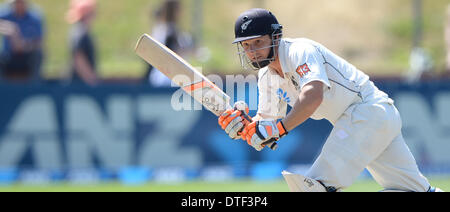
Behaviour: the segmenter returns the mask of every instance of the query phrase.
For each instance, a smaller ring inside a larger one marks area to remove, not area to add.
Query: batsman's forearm
[[[290,131],[298,126],[307,120],[314,112],[316,108],[306,104],[300,100],[297,100],[297,101],[294,106],[284,119],[283,118],[282,122],[287,131]]]
[[[322,102],[323,97],[323,93],[318,93],[313,90],[307,90],[304,92],[300,93],[298,100],[295,103],[292,109],[282,121],[284,126],[287,131],[290,131],[298,126],[304,122],[315,112]]]

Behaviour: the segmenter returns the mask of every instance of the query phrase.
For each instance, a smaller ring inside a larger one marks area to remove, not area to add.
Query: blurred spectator
[[[1,76],[8,81],[19,82],[36,82],[40,80],[40,75],[43,58],[43,52],[42,48],[43,38],[43,25],[40,12],[26,0],[10,0],[5,4],[0,13],[0,32],[3,36],[3,47],[0,58]]]
[[[153,14],[151,18],[155,17],[156,21],[154,26],[152,30],[152,37],[159,41],[178,54],[184,58],[193,48],[192,36],[185,32],[181,32],[179,28],[179,19],[181,6],[180,1],[176,0],[166,0],[158,10]],[[164,75],[156,69],[155,70],[152,66],[148,66],[147,73],[145,78],[145,82],[149,82],[153,87],[170,87],[171,81]]]
[[[69,33],[69,40],[71,55],[71,79],[73,83],[85,83],[92,86],[98,84],[99,80],[97,74],[96,47],[90,32],[91,27],[96,15],[96,0],[71,0],[70,4],[70,8],[66,16],[67,20],[72,26]]]
[[[446,16],[445,32],[446,50],[447,54],[446,61],[446,70],[447,74],[450,74],[450,3],[447,7]]]
[[[411,83],[415,83],[419,81],[423,78],[425,77],[433,74],[433,70],[434,62],[431,56],[424,48],[420,47],[416,47],[412,49],[410,56],[410,66],[407,78],[407,81]]]

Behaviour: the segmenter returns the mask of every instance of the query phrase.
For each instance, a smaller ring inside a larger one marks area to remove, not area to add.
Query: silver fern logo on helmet
[[[243,23],[241,27],[243,33],[246,29],[247,29],[249,25],[253,20],[250,20],[248,21],[244,23]]]

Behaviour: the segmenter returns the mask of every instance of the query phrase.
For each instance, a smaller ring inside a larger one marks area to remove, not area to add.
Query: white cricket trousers
[[[339,119],[337,120],[331,133],[323,147],[320,154],[306,175],[311,178],[321,181],[327,186],[332,186],[338,189],[344,189],[351,185],[365,168],[369,171],[376,182],[386,189],[424,192],[428,190],[430,185],[426,178],[420,173],[415,160],[404,140],[401,131],[402,124],[399,112],[393,104],[391,99],[367,103],[355,104],[349,107]]]

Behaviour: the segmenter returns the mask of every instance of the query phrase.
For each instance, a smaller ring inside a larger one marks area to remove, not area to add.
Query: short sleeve
[[[44,25],[43,19],[39,18],[38,20],[37,18],[37,33],[36,38],[40,40],[43,39],[45,31],[45,23]]]
[[[72,29],[71,34],[70,45],[72,49],[71,48],[72,53],[74,53],[78,51],[84,51],[86,48],[86,41],[87,43],[86,37],[87,37],[85,32],[81,27],[77,26],[76,26]]]
[[[301,89],[307,84],[314,81],[321,81],[330,88],[330,84],[324,65],[324,61],[319,51],[313,46],[308,46],[301,48],[297,48],[293,45],[289,54],[289,61],[291,66],[291,70],[296,72],[292,73],[299,75],[299,82]]]

